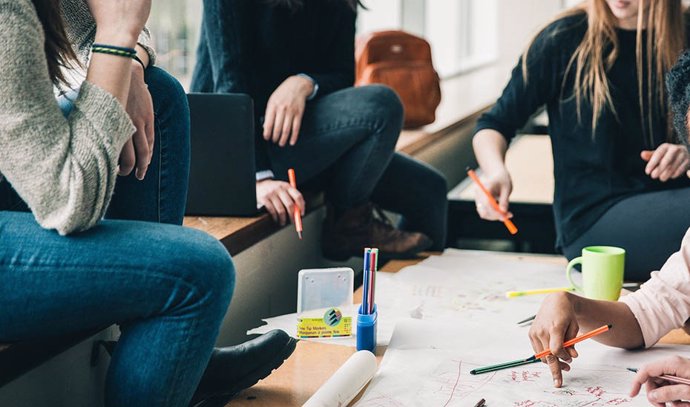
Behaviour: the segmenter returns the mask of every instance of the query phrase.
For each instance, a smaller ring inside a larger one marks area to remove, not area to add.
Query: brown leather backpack
[[[378,83],[387,85],[396,91],[400,97],[404,107],[405,115],[404,128],[410,128],[419,127],[434,122],[436,109],[440,103],[441,97],[439,78],[432,64],[431,48],[428,42],[423,39],[402,31],[380,31],[358,38],[356,45],[356,86]]]

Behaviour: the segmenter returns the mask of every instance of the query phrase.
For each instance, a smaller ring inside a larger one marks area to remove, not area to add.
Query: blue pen
[[[370,249],[366,247],[364,252],[363,271],[363,286],[362,305],[362,309],[364,314],[369,314],[368,294],[370,289],[369,284],[370,262]]]

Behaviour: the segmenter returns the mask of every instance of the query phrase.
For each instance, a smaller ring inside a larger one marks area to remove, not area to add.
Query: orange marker
[[[564,348],[572,347],[574,345],[585,340],[593,337],[608,331],[613,326],[609,324],[601,327],[589,332],[567,341],[563,345]],[[547,355],[551,354],[551,349],[547,349],[543,351],[534,355],[534,359],[540,359],[547,356]]]
[[[468,168],[467,172],[469,176],[483,192],[485,194],[494,210],[500,213],[503,217],[502,221],[506,227],[509,231],[511,235],[517,234],[518,230],[514,223],[509,219],[507,214],[502,210],[497,202],[490,192],[486,188],[481,182],[474,170]]]
[[[302,238],[302,233],[303,231],[301,215],[299,207],[296,203],[294,209],[294,217],[295,227],[298,234],[300,241]],[[297,188],[295,172],[291,167],[288,171],[289,182],[292,187],[296,189]]]

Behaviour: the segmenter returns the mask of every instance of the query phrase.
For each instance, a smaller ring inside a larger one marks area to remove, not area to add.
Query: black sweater
[[[650,178],[644,171],[646,163],[640,158],[640,151],[653,149],[667,141],[667,118],[654,108],[651,135],[643,133],[642,122],[647,113],[641,114],[636,67],[636,31],[617,30],[620,49],[619,57],[608,73],[611,95],[618,118],[608,107],[604,110],[593,133],[592,126],[592,106],[583,101],[582,122],[578,121],[573,93],[574,69],[566,73],[568,62],[585,35],[587,28],[587,17],[583,14],[562,19],[550,25],[538,36],[529,53],[528,66],[528,84],[523,80],[521,59],[496,105],[478,121],[477,131],[494,128],[510,141],[516,133],[541,106],[546,105],[549,118],[549,132],[553,147],[555,187],[553,206],[558,238],[556,247],[562,247],[569,244],[592,226],[606,211],[620,200],[635,194],[690,185],[686,177],[664,183]],[[648,84],[644,85],[645,98]]]
[[[264,0],[204,0],[204,19],[192,89],[198,92],[228,92],[247,93],[254,99],[257,124],[257,171],[271,168],[265,151],[266,143],[261,136],[262,128],[261,123],[270,94],[288,77],[302,72],[315,79],[319,87],[317,97],[354,85],[354,44],[356,12],[341,0],[305,0],[303,7],[293,10],[280,6],[271,6]]]

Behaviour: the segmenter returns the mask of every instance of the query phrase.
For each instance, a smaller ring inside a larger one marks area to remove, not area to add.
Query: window
[[[149,20],[147,24],[150,29],[157,54],[157,65],[169,72],[174,76],[188,89],[196,60],[195,55],[201,23],[202,7],[202,0],[168,0],[154,2]]]

